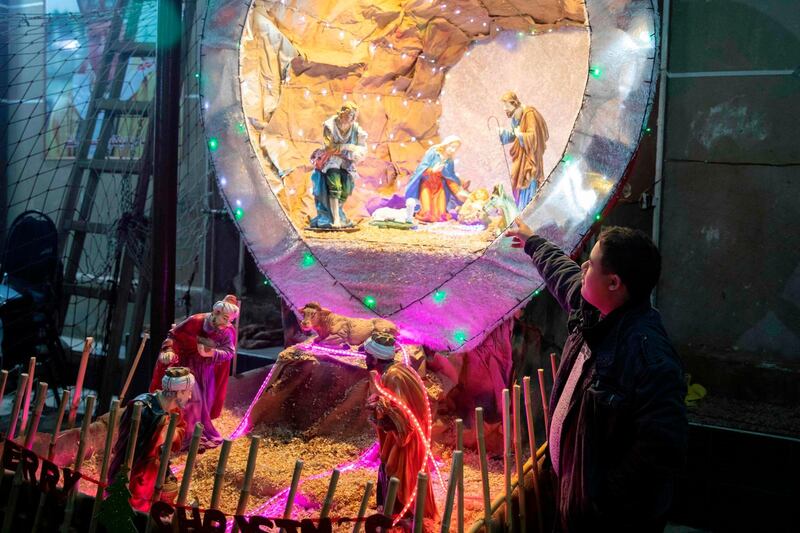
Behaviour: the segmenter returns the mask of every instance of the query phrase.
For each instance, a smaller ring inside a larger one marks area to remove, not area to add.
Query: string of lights
[[[392,317],[414,305],[419,305],[430,297],[437,306],[444,305],[448,295],[446,286],[462,271],[483,258],[488,250],[495,248],[496,241],[503,238],[501,234],[484,250],[461,268],[447,277],[444,281],[419,298],[401,305],[393,312],[380,314],[376,310],[379,304],[375,295],[360,296],[354,293],[346,286],[339,283],[325,264],[314,253],[310,248],[303,252],[300,268],[307,269],[318,265],[332,278],[334,287],[339,284],[352,300],[360,301],[364,308],[381,317]],[[452,338],[456,344],[455,349],[461,348],[473,340],[486,334],[488,327],[475,333],[462,328],[458,328],[453,331]],[[518,300],[518,304],[492,325],[491,329],[514,314],[522,306],[541,293],[542,285],[540,285],[525,297]],[[383,92],[368,92],[359,96],[364,100],[374,96],[378,101],[388,98],[403,98],[404,102],[414,101],[414,95],[394,95]],[[602,220],[603,209],[594,215],[590,225],[578,233],[579,243],[584,241],[593,231],[596,224]],[[407,141],[418,142],[412,137],[396,140],[391,132],[388,139],[371,142],[373,151],[383,145],[401,144]],[[574,130],[570,135],[562,154],[561,165],[567,166],[574,158],[569,152],[573,143]],[[587,66],[589,79],[599,80],[605,75],[605,69],[600,65],[591,65]],[[241,220],[245,215],[244,210],[237,199],[235,207],[229,205],[236,221]],[[559,171],[558,165],[537,192],[532,201],[534,203],[550,181],[551,177]],[[309,97],[315,96],[316,92],[310,88],[286,84],[286,89],[307,91]],[[647,133],[644,123],[653,104],[648,103],[639,137]],[[358,93],[351,93],[342,94],[343,101],[349,98],[358,98]],[[619,184],[611,189],[610,199],[615,197],[620,189]],[[254,147],[251,139],[252,157],[257,158],[256,151],[260,148]],[[590,95],[587,90],[581,106],[582,110]],[[216,148],[211,145],[216,143],[216,139],[212,138],[209,142],[209,147],[213,152]],[[328,96],[328,88],[323,88],[318,93],[323,96]],[[423,58],[433,62],[434,68],[439,68],[434,59]],[[225,186],[225,177],[220,177],[220,185]],[[651,64],[651,77],[655,66],[655,60]],[[238,128],[245,130],[244,123],[239,123]],[[655,36],[655,32],[647,34],[652,40]],[[450,352],[454,349],[448,341],[447,345]],[[585,31],[591,31],[591,26],[585,25]],[[533,34],[544,33],[534,28]],[[519,31],[518,36],[523,37],[527,34]],[[394,50],[400,54],[409,52],[400,50]],[[393,45],[389,42],[386,46],[393,49]],[[433,144],[432,139],[426,139],[429,144]],[[307,136],[301,135],[304,143]],[[283,137],[280,142],[286,142]],[[423,99],[424,103],[429,99]],[[549,27],[548,32],[553,30]]]

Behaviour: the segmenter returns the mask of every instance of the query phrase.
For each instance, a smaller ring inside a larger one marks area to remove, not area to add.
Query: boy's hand
[[[517,248],[523,248],[528,238],[534,235],[534,231],[521,220],[521,217],[517,217],[514,222],[514,224],[507,229],[504,236],[513,238],[512,247]]]

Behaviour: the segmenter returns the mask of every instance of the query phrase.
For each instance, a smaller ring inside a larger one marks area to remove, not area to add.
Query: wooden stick
[[[7,500],[2,528],[2,533],[10,533],[14,518],[17,514],[17,504],[23,480],[23,462],[19,460],[13,479],[11,488]]]
[[[19,377],[17,388],[15,392],[15,400],[13,405],[7,437],[10,441],[14,439],[19,413],[28,379],[28,373],[21,373]]]
[[[61,401],[59,407],[56,423],[50,439],[48,450],[48,460],[52,461],[55,454],[55,448],[58,436],[62,425],[66,407],[70,399],[70,391],[66,389],[62,391]]]
[[[464,491],[463,468],[463,455],[462,457],[462,467],[459,473],[459,477],[457,485],[457,500],[458,504],[457,519],[457,533],[463,533],[464,529]],[[463,420],[459,418],[460,419],[456,419],[456,450],[464,452],[463,439],[463,433],[464,427]]]
[[[284,519],[290,519],[293,506],[298,487],[303,466],[303,461],[298,459],[295,464],[291,485],[287,498],[286,504],[283,516]],[[286,532],[282,527],[279,532],[284,533]]]
[[[399,479],[395,477],[391,477],[387,489],[387,493],[385,498],[383,515],[391,519],[393,514],[397,491],[399,487]]]
[[[552,374],[553,382],[555,382],[557,374],[558,367],[557,356],[555,352],[551,352],[550,355],[551,368]]]
[[[159,468],[153,493],[151,499],[152,504],[159,501],[168,468],[171,451],[177,424],[178,413],[172,411],[169,416],[169,423],[160,458]],[[151,527],[153,520],[148,520],[148,531]]]
[[[323,504],[320,514],[320,518],[327,518],[337,486],[340,473],[340,469],[334,469],[332,473],[331,479],[329,485]]]
[[[541,368],[537,370],[541,397],[546,439],[549,439],[549,404],[548,402],[544,379],[544,372]]]
[[[68,419],[68,428],[73,428],[75,423],[78,407],[80,403],[83,384],[89,356],[94,342],[92,337],[86,337],[82,354],[73,397]]]
[[[501,507],[505,505],[505,494],[500,494],[491,504],[491,510],[493,514],[501,508]],[[480,518],[472,524],[467,533],[478,533],[481,529],[485,527],[484,518]],[[537,460],[545,455],[547,445],[545,442],[537,451],[535,456]],[[532,460],[528,460],[524,466],[524,474],[526,474],[532,470]],[[512,479],[512,488],[516,488],[518,483],[518,479]]]
[[[143,406],[142,402],[136,401],[133,405],[133,409],[130,421],[130,426],[128,432],[128,442],[126,448],[124,459],[124,463],[127,468],[127,470],[130,474],[132,467],[135,449],[138,438],[138,433],[140,425]]]
[[[31,357],[29,361],[28,374],[28,380],[25,389],[25,393],[22,404],[22,418],[20,428],[23,433],[27,430],[28,417],[30,406],[32,391],[32,387],[34,379],[36,366],[36,357]]]
[[[85,411],[79,438],[79,443],[74,466],[74,470],[79,471],[83,462],[86,445],[86,437],[92,418],[96,399],[96,395],[89,395],[86,399]]]
[[[365,491],[359,508],[359,512],[353,529],[353,533],[360,533],[362,521],[365,517],[367,508],[372,494],[373,486],[373,482],[368,481],[365,486]]]
[[[415,511],[413,521],[413,533],[423,533],[424,527],[424,517],[428,480],[428,476],[423,472],[419,472],[418,475],[416,492],[417,493]]]
[[[198,451],[203,430],[203,426],[200,422],[196,422],[193,433],[184,468],[178,497],[177,501],[177,505],[182,506],[186,505],[186,500],[188,496],[194,465]]]
[[[101,466],[100,477],[100,484],[98,485],[94,501],[92,514],[90,519],[89,528],[89,533],[95,533],[98,524],[97,520],[105,491],[105,486],[108,482],[108,472],[111,461],[111,454],[119,412],[119,400],[116,399],[112,401],[109,413],[107,432]]]
[[[481,406],[475,409],[476,421],[476,434],[479,451],[481,469],[482,485],[484,508],[484,522],[486,525],[487,531],[491,531],[492,518],[490,493],[488,471],[488,464],[484,434],[483,410]]]
[[[521,389],[518,384],[514,384],[512,400],[513,414],[514,440],[514,452],[516,464],[516,469],[519,486],[518,491],[520,531],[527,532],[527,516],[526,497],[524,487],[524,476],[523,469],[524,461],[523,456],[524,452],[522,436],[522,429],[521,424],[522,420],[521,413],[522,409],[521,400]]]
[[[444,512],[441,525],[441,533],[449,533],[452,513],[458,482],[463,479],[462,475],[463,461],[463,451],[457,450],[453,454],[450,477],[448,483],[448,487]]]
[[[58,405],[58,418],[56,418],[56,425],[50,438],[50,443],[47,449],[47,460],[52,462],[53,458],[56,453],[56,441],[58,438],[58,433],[61,429],[61,424],[64,420],[64,412],[69,402],[69,391],[65,389],[61,392],[61,401]],[[36,515],[33,520],[33,526],[30,531],[33,533],[37,533],[42,526],[42,518],[44,515],[44,507],[47,502],[47,493],[43,492],[39,499],[39,505],[36,509]]]
[[[0,371],[0,398],[1,400],[4,395],[4,394],[8,378],[9,371],[5,370],[1,370],[3,371]]]
[[[540,490],[538,461],[536,457],[537,447],[535,432],[535,421],[533,413],[532,389],[529,376],[525,376],[523,379],[524,399],[526,412],[528,435],[532,464],[534,492],[537,505],[537,516],[540,533],[544,532],[542,512],[542,499]]]
[[[40,421],[46,398],[48,389],[48,384],[44,382],[40,382],[37,391],[36,404],[34,410],[34,414],[30,421],[30,423],[26,430],[24,444],[25,448],[29,450],[32,449],[33,441],[37,432]]]
[[[66,407],[69,402],[70,395],[69,390],[64,389],[62,393],[61,401],[59,405],[58,414],[55,426],[50,439],[47,456],[48,460],[52,462],[55,454],[55,447],[58,435],[63,419]],[[42,525],[42,520],[47,497],[47,493],[42,492],[40,498],[32,528],[32,533],[37,533],[40,529]]]
[[[77,473],[81,471],[86,445],[86,437],[92,416],[96,399],[95,395],[89,395],[86,400],[85,412],[81,428],[78,448],[75,459],[74,465],[74,469]],[[68,498],[63,517],[62,524],[60,528],[60,533],[69,533],[71,529],[72,516],[73,516],[76,498],[79,491],[80,478],[76,483],[75,487]]]
[[[510,392],[506,387],[502,392],[502,417],[504,456],[504,474],[506,514],[505,512],[506,531],[513,531],[512,508],[512,492],[511,483],[513,458],[512,455],[512,434],[510,404]]]
[[[248,459],[236,512],[237,515],[243,515],[246,510],[249,498],[250,490],[255,470],[258,450],[261,438],[255,436],[251,438]],[[238,533],[238,525],[234,522],[232,533]]]
[[[214,482],[210,504],[210,509],[218,509],[225,472],[232,444],[232,441],[228,439],[224,439],[222,445],[214,478]]]
[[[142,336],[139,348],[129,370],[125,381],[120,393],[119,398],[121,404],[124,403],[125,396],[139,363],[147,342],[150,336],[148,332],[144,332]]]

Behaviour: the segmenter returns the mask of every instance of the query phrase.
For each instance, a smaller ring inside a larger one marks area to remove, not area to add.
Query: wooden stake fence
[[[114,399],[111,404],[111,408],[109,414],[107,430],[99,479],[100,482],[97,487],[92,513],[89,526],[89,533],[95,533],[98,524],[97,520],[105,491],[105,486],[107,483],[108,470],[111,462],[111,455],[119,412],[119,400]]]
[[[78,408],[81,398],[81,393],[85,376],[86,369],[88,364],[88,360],[94,341],[92,337],[86,337],[82,354],[75,387],[68,419],[68,428],[70,429],[74,427]]]
[[[361,502],[357,519],[353,529],[353,533],[360,533],[361,529],[361,522],[365,516],[366,512],[372,493],[374,484],[370,481],[366,483],[365,488],[364,495]]]
[[[243,515],[246,510],[255,469],[257,458],[258,450],[260,443],[260,437],[253,436],[251,439],[247,463],[239,499],[236,510],[236,515]],[[238,525],[234,522],[232,533],[238,533]]]
[[[7,437],[8,439],[13,440],[16,433],[17,420],[18,418],[26,386],[28,382],[28,373],[21,373],[19,377],[17,389],[15,394],[15,398],[12,410]]]
[[[22,420],[20,426],[22,434],[24,433],[27,427],[32,387],[34,381],[36,366],[36,357],[31,357],[29,361],[28,372],[28,378],[22,403]]]

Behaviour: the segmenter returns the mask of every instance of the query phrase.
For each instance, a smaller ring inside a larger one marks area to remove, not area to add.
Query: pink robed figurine
[[[196,380],[191,400],[183,411],[183,416],[188,428],[193,428],[196,422],[201,422],[204,428],[201,441],[201,449],[217,447],[224,440],[211,422],[220,415],[226,392],[230,365],[230,361],[234,355],[236,340],[236,331],[232,323],[239,315],[239,301],[234,295],[228,295],[222,300],[215,303],[211,313],[201,313],[193,315],[171,329],[166,340],[162,344],[160,356],[155,368],[150,387],[151,393],[159,388],[165,371],[168,367],[181,366],[189,368]],[[188,431],[184,443],[184,448],[188,447],[192,431]]]

